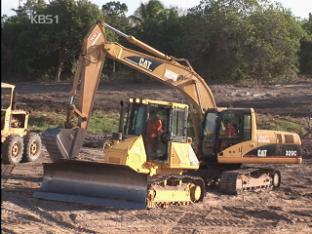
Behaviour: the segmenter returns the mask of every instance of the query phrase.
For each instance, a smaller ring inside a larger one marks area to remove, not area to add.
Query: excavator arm
[[[75,111],[82,119],[78,127],[87,128],[87,121],[90,116],[94,101],[95,94],[97,89],[104,62],[106,56],[129,67],[169,86],[180,91],[197,110],[200,113],[204,113],[206,109],[216,107],[214,97],[211,91],[203,79],[191,67],[187,60],[183,59],[176,59],[162,53],[140,41],[132,36],[129,36],[106,24],[98,22],[89,32],[85,39],[75,75],[71,96],[70,105],[73,105],[73,101],[77,94],[78,83],[81,82],[80,89],[80,102],[79,109],[73,107]],[[105,36],[105,26],[113,30],[125,38],[132,44],[137,46],[153,55],[151,55],[127,48],[117,43],[107,42]],[[179,60],[187,64],[184,66]]]
[[[79,153],[84,137],[85,132],[90,118],[94,102],[96,90],[97,90],[105,59],[107,57],[121,63],[142,73],[155,80],[159,81],[172,88],[179,90],[193,107],[195,110],[191,116],[193,127],[195,131],[195,142],[199,141],[198,124],[198,115],[200,120],[207,109],[216,107],[214,97],[210,89],[202,78],[193,69],[187,60],[183,59],[178,59],[164,54],[132,36],[127,35],[105,23],[99,22],[91,28],[84,40],[82,51],[79,58],[71,93],[69,109],[67,116],[67,120],[65,125],[66,129],[55,129],[46,131],[43,135],[43,139],[47,142],[47,147],[49,152],[55,156],[62,155],[62,158],[71,158]],[[107,42],[105,34],[105,28],[109,28],[124,38],[130,43],[146,51],[146,53],[127,48],[117,43]],[[79,95],[79,106],[76,108],[75,101]],[[75,116],[78,116],[78,124],[74,123]],[[78,92],[78,86],[80,86],[80,92]]]

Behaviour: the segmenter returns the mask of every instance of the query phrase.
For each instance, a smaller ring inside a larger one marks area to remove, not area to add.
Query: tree
[[[71,66],[76,59],[81,47],[82,40],[90,28],[97,20],[101,19],[101,13],[97,6],[86,0],[55,0],[50,2],[44,14],[49,14],[54,16],[58,16],[59,22],[51,25],[43,25],[45,26],[43,30],[45,35],[42,38],[43,44],[48,45],[43,50],[49,55],[53,55],[57,57],[56,74],[56,81],[60,81],[62,72],[66,69],[67,71],[71,71]]]
[[[34,37],[32,36],[34,29],[30,23],[27,14],[23,13],[16,16],[8,17],[3,21],[1,29],[2,33],[1,48],[1,72],[4,78],[12,77],[21,74],[22,75],[28,74],[33,72],[32,66],[36,59],[36,44],[38,37]]]
[[[102,11],[104,19],[105,22],[116,28],[117,28],[122,31],[128,31],[129,29],[129,21],[126,15],[127,10],[128,12],[128,8],[125,3],[121,3],[118,1],[112,1],[107,3],[102,6]],[[109,32],[108,30],[107,35],[109,39],[114,41],[118,41],[118,36],[114,34],[110,31]]]
[[[303,27],[306,31],[307,32],[307,36],[301,40],[300,62],[300,69],[301,73],[306,74],[312,74],[312,13],[309,14],[309,19],[307,20],[303,23]]]
[[[292,77],[297,72],[298,62],[299,41],[305,34],[297,20],[279,4],[271,4],[270,2],[259,0],[242,0],[238,1],[226,0],[208,0],[200,2],[200,5],[190,10],[184,20],[185,32],[181,40],[180,47],[189,48],[185,53],[188,58],[193,62],[198,71],[209,79],[218,80],[228,80],[255,79],[267,81],[274,79],[280,79]]]
[[[18,11],[18,15],[7,18],[2,26],[3,41],[2,45],[2,68],[4,68],[3,74],[7,76],[12,75],[23,76],[24,81],[27,77],[34,79],[33,77],[41,77],[39,78],[54,76],[56,81],[60,81],[64,71],[66,75],[71,75],[73,65],[78,56],[81,46],[82,40],[92,25],[103,16],[97,5],[95,5],[86,0],[52,0],[47,4],[41,0],[28,0]],[[48,15],[53,17],[53,23],[38,23],[31,21],[31,16],[35,17],[39,15],[47,16]]]
[[[48,2],[41,0],[29,0],[16,11],[18,15],[9,17],[3,16],[1,24],[2,35],[1,52],[2,58],[1,62],[2,72],[6,77],[21,76],[30,78],[37,77],[54,77],[57,81],[72,75],[73,65],[80,51],[82,40],[92,24],[103,16],[106,22],[128,34],[133,34],[139,39],[168,54],[189,59],[195,70],[208,80],[213,80],[223,82],[247,79],[256,79],[262,81],[270,81],[274,79],[285,79],[295,76],[298,71],[300,54],[300,68],[302,73],[311,73],[311,37],[312,17],[303,22],[299,22],[292,14],[280,5],[268,0],[204,0],[197,6],[188,10],[187,14],[181,14],[177,8],[167,8],[158,0],[151,0],[140,5],[133,16],[127,17],[126,13],[128,9],[127,5],[118,1],[112,1],[103,5],[101,10],[95,5],[86,0],[52,0]],[[32,24],[29,18],[38,14],[55,16],[59,23],[47,24]],[[112,41],[124,40],[107,29],[107,37]]]
[[[161,2],[157,0],[151,0],[146,3],[141,3],[140,7],[135,11],[134,15],[129,17],[131,23],[133,27],[132,30],[135,35],[142,40],[157,48],[166,52],[172,52],[172,44],[169,39],[173,39],[174,33],[179,27],[175,28],[177,25],[178,17],[179,19],[177,8],[165,8]]]

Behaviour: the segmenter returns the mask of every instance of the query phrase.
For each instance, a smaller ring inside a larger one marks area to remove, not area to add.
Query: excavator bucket
[[[52,160],[55,161],[62,159],[71,159],[78,155],[83,143],[85,136],[86,130],[79,128],[70,129],[60,128],[48,128],[42,135],[42,139]]]
[[[44,164],[44,175],[43,182],[39,190],[34,193],[35,198],[50,200],[78,203],[90,205],[103,206],[111,208],[126,209],[141,209],[146,207],[147,181],[147,175],[138,173],[125,166],[106,164],[93,162],[70,160],[65,160],[50,164]]]

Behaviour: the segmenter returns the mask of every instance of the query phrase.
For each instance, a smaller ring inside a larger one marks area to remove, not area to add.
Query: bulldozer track
[[[200,186],[202,193],[200,197],[199,201],[202,201],[204,197],[205,193],[205,184],[202,178],[193,176],[185,175],[169,175],[167,176],[158,176],[154,178],[150,178],[148,182],[148,188],[152,187],[154,185],[159,185],[163,186],[165,180],[166,181],[172,182],[177,181],[183,181],[183,183],[192,183],[196,185]],[[189,205],[193,202],[190,201],[188,202],[166,202],[156,203],[156,207],[161,208],[162,208],[175,205],[176,206],[185,205]]]

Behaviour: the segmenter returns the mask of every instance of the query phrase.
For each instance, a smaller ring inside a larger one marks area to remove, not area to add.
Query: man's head
[[[152,110],[150,113],[150,117],[151,119],[156,117],[157,114],[155,110]]]
[[[223,121],[225,126],[226,126],[230,123],[228,119],[226,119]]]
[[[156,119],[160,119],[160,114],[158,113],[156,113],[155,116]]]

